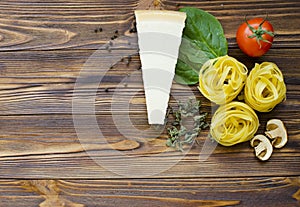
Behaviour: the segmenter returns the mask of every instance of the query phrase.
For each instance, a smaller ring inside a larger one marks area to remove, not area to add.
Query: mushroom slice
[[[288,139],[287,135],[287,131],[282,121],[278,119],[272,119],[267,122],[266,130],[268,130],[264,133],[271,139],[273,139],[272,144],[275,148],[281,148],[287,143]]]
[[[251,141],[250,143],[252,147],[254,147],[256,157],[260,159],[261,161],[265,161],[269,159],[271,157],[273,150],[272,144],[271,143],[268,138],[263,135],[256,135]]]

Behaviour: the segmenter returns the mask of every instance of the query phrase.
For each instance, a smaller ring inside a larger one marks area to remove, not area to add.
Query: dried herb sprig
[[[171,127],[167,129],[169,138],[166,143],[167,146],[175,148],[183,152],[183,145],[189,144],[193,144],[195,140],[198,136],[202,129],[208,128],[209,124],[205,120],[207,116],[207,113],[200,113],[201,102],[194,99],[189,99],[188,101],[183,103],[181,102],[178,103],[178,110],[173,113],[175,119]],[[193,126],[188,128],[185,124],[193,122]]]

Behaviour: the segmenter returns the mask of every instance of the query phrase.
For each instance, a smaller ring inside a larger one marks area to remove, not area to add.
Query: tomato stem
[[[272,44],[272,42],[268,41],[269,40],[263,38],[263,35],[266,34],[267,34],[273,37],[275,36],[275,33],[271,31],[265,30],[262,28],[262,26],[265,22],[268,16],[268,14],[259,25],[257,29],[256,29],[248,23],[247,18],[246,20],[246,15],[245,17],[245,21],[247,25],[252,32],[253,34],[248,36],[248,38],[256,38],[258,45],[259,43],[259,45],[261,49],[261,45],[260,41],[266,42],[267,43]]]

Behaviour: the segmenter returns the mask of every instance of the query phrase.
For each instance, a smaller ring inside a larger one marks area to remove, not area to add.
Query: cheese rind
[[[148,124],[164,124],[166,112],[168,105],[170,90],[175,72],[175,66],[176,66],[184,23],[186,18],[186,14],[182,12],[172,11],[150,10],[139,10],[135,12],[137,25],[138,39],[140,57],[142,66],[143,78],[147,109],[148,119]]]
[[[140,22],[141,21],[160,21],[167,22],[184,23],[184,22],[186,18],[186,13],[182,12],[167,10],[136,10],[135,12],[136,20]]]

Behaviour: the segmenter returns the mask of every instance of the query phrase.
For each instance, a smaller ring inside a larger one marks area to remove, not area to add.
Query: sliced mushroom
[[[254,147],[256,157],[263,161],[264,161],[268,160],[271,156],[273,151],[273,148],[271,143],[268,138],[263,135],[256,135],[251,141],[251,146]]]
[[[264,133],[271,139],[273,139],[272,144],[275,148],[281,148],[287,143],[288,139],[287,135],[287,131],[282,121],[278,119],[272,119],[267,122],[267,126],[266,127],[267,131]]]

